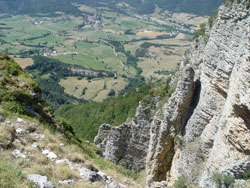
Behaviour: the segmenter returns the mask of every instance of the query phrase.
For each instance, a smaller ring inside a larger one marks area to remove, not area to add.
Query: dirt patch
[[[14,58],[14,59],[23,69],[27,67],[28,66],[34,65],[32,64],[34,63],[32,59],[33,58]]]
[[[176,37],[175,39],[185,39],[185,34],[181,33],[179,33]]]

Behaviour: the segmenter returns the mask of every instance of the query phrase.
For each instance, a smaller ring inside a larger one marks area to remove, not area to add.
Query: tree
[[[113,89],[112,88],[108,94],[109,97],[115,96],[115,90]]]

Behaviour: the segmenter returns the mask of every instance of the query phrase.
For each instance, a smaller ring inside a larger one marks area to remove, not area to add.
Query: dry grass
[[[196,16],[192,14],[182,13],[174,13],[172,17],[172,19],[176,21],[181,23],[190,24],[194,25],[198,27],[201,23],[207,22],[208,18],[209,17],[203,16]]]
[[[15,62],[16,62],[23,68],[27,68],[25,67],[29,66],[33,65],[34,62],[33,62],[32,58],[14,58]]]
[[[171,55],[173,56],[156,57],[158,58],[154,59],[141,58],[141,60],[138,64],[139,67],[143,69],[142,75],[147,78],[151,78],[152,77],[160,79],[161,78],[166,78],[166,76],[164,75],[159,75],[153,72],[158,71],[170,71],[176,68],[177,67],[177,63],[180,61],[181,57],[182,56],[175,55]]]
[[[175,39],[180,40],[181,39],[185,39],[185,34],[181,33],[179,33],[176,37]]]
[[[12,142],[14,139],[13,135],[14,135],[15,130],[9,125],[4,124],[0,123],[0,144],[1,142],[0,146],[6,148],[9,146],[10,142]]]
[[[0,152],[0,160],[13,165],[14,167],[22,169],[24,175],[33,174],[38,174],[42,175],[47,176],[50,181],[52,181],[55,187],[69,187],[59,184],[59,180],[73,179],[76,181],[70,186],[78,188],[84,187],[85,188],[89,187],[94,188],[105,187],[105,181],[100,181],[93,183],[86,180],[82,180],[79,176],[78,167],[86,167],[93,170],[100,170],[112,177],[116,183],[121,183],[125,185],[130,188],[140,188],[145,187],[139,183],[134,181],[130,178],[122,173],[115,165],[101,158],[98,158],[99,162],[96,161],[96,159],[90,157],[81,150],[78,146],[74,145],[68,145],[60,146],[60,143],[63,143],[63,139],[61,135],[57,134],[53,134],[48,130],[37,124],[28,121],[22,129],[29,130],[37,134],[44,134],[44,139],[38,139],[34,136],[32,136],[28,133],[17,138],[24,141],[18,142],[14,142],[15,146],[15,149],[19,149],[23,153],[27,153],[27,158],[14,158],[12,154],[12,150],[5,150]],[[68,158],[73,164],[74,168],[75,169],[71,170],[67,163],[57,164],[46,156],[42,154],[42,149],[48,149],[56,154],[59,157],[56,159],[61,159]],[[12,137],[10,135],[12,131],[7,125],[1,124],[0,129],[0,138],[3,139],[8,140]],[[38,144],[38,148],[33,148],[31,145],[35,142]],[[114,85],[116,82],[110,82],[109,85]]]
[[[94,79],[90,81],[86,79],[78,80],[77,78],[73,77],[68,77],[67,79],[63,79],[60,81],[60,85],[65,88],[65,92],[69,94],[79,98],[83,98],[87,100],[91,100],[99,102],[100,101],[107,98],[107,96],[110,90],[113,89],[118,93],[120,91],[125,87],[127,83],[124,79],[115,79],[111,78],[101,79]],[[82,91],[86,86],[87,90],[85,91],[85,95],[82,95]]]

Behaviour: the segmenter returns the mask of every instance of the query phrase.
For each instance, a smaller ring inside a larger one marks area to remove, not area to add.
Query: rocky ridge
[[[244,1],[229,3],[220,7],[218,16],[211,30],[207,27],[206,33],[195,41],[186,57],[183,58],[180,69],[181,70],[177,89],[163,109],[163,115],[157,114],[154,118],[152,125],[150,136],[150,145],[147,160],[147,185],[150,187],[160,187],[173,185],[181,177],[185,177],[185,185],[193,184],[202,187],[215,187],[214,174],[224,173],[226,175],[231,175],[236,179],[242,179],[244,174],[250,170],[249,153],[250,155],[250,131],[249,127],[250,113],[250,50],[249,46],[250,34],[250,30],[249,26],[250,20],[248,7],[249,1]],[[194,70],[194,78],[190,81],[185,78],[187,68]],[[195,85],[194,92],[191,89],[188,96],[184,95],[187,88],[184,84]],[[189,115],[181,113],[184,108]],[[179,109],[179,104],[185,105]],[[175,117],[176,110],[179,114]],[[185,100],[189,101],[184,104]]]
[[[224,177],[235,181],[238,187],[248,187],[250,182],[242,179],[250,169],[249,155],[250,151],[250,56],[249,0],[240,1],[227,1],[220,7],[217,19],[205,27],[201,34],[194,42],[182,60],[179,70],[176,75],[178,82],[176,90],[162,108],[156,112],[153,118],[145,118],[143,123],[132,121],[117,127],[106,125],[101,126],[96,142],[102,150],[104,157],[127,168],[132,168],[119,161],[131,162],[134,166],[139,163],[141,170],[146,163],[147,187],[171,187],[182,180],[183,186],[194,185],[201,187],[217,187],[215,178],[225,184]],[[141,131],[134,131],[135,128],[144,125]],[[133,147],[143,149],[129,150],[133,142]],[[137,111],[136,119],[144,111]],[[140,139],[143,134],[144,143],[142,144]],[[132,135],[130,130],[133,130],[136,137]],[[144,159],[138,163],[137,158]],[[135,151],[140,151],[140,155]]]

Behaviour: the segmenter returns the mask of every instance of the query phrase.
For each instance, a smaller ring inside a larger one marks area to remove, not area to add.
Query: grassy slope
[[[77,181],[71,186],[75,187],[96,187],[105,186],[103,182],[99,182],[94,186],[89,181],[78,181],[80,178],[76,171],[71,169],[66,165],[57,165],[52,161],[48,160],[41,152],[44,148],[54,152],[60,159],[67,158],[74,162],[75,167],[83,166],[88,168],[92,166],[112,176],[119,183],[129,182],[130,187],[143,187],[135,182],[132,178],[137,178],[138,175],[127,170],[122,169],[111,163],[101,158],[96,154],[99,150],[93,145],[82,140],[76,139],[73,131],[67,122],[61,119],[56,119],[49,114],[48,107],[43,103],[39,102],[40,89],[31,77],[26,73],[9,57],[0,53],[0,141],[2,150],[0,153],[0,187],[6,188],[13,187],[32,187],[26,180],[26,175],[34,173],[47,176],[57,187],[65,187],[57,183],[61,180],[73,178]],[[22,152],[28,154],[26,159],[12,157],[12,152],[14,149],[18,149]],[[19,126],[28,133],[16,134],[16,130]],[[45,139],[39,139],[29,133],[43,134]],[[37,148],[30,147],[33,142],[38,144]],[[33,110],[32,114],[25,106]],[[31,97],[30,93],[37,93]],[[22,140],[19,143],[15,138]],[[63,142],[65,146],[59,146]],[[14,127],[9,126],[13,123]],[[22,118],[21,121],[16,118]],[[59,132],[63,133],[63,137]],[[34,112],[38,113],[35,116]]]

